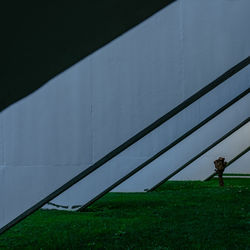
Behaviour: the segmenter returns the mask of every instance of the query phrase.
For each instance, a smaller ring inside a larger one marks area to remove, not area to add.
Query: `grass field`
[[[0,249],[7,249],[158,249],[250,249],[250,179],[225,179],[225,187],[218,187],[218,180],[213,179],[207,182],[179,182],[169,181],[155,191],[150,193],[119,194],[115,193],[110,193],[91,206],[84,212],[44,211],[40,210],[0,236]]]
[[[223,176],[249,176],[250,178],[250,174],[245,174],[231,173],[224,173]]]

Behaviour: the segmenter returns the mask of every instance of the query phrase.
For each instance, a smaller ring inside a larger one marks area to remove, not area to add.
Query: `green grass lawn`
[[[225,187],[219,187],[217,178],[206,182],[179,182],[169,181],[155,191],[150,193],[119,194],[115,193],[110,193],[95,203],[84,212],[44,211],[40,210],[0,236],[0,249],[7,249],[221,249],[250,249],[250,179],[225,179]]]
[[[250,174],[245,174],[231,173],[226,173],[228,174],[223,174],[223,176],[250,176]]]

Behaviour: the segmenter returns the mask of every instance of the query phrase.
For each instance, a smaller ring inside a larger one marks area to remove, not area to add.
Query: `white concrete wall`
[[[125,34],[53,79],[36,92],[5,110],[0,116],[3,123],[2,130],[2,142],[1,177],[0,189],[2,193],[0,199],[0,214],[3,218],[0,222],[0,228],[9,222],[21,213],[58,188],[77,174],[87,168],[105,155],[213,80],[221,74],[250,54],[250,35],[248,31],[249,15],[248,11],[250,4],[249,0],[231,1],[222,0],[210,2],[193,0],[189,1],[180,0],[166,8]],[[108,182],[112,175],[104,173],[92,180],[97,187],[101,183]],[[116,167],[115,171],[120,176],[127,173],[127,164]],[[185,123],[174,127],[176,131],[185,127]],[[245,74],[245,79],[249,79],[249,74]],[[88,185],[85,191],[89,191]],[[127,163],[128,159],[123,160]]]
[[[248,94],[212,120],[158,158],[128,179],[111,191],[116,192],[141,192],[151,188],[169,175],[207,147],[236,126],[241,121],[242,121],[250,115],[250,94]],[[147,145],[154,141],[158,141],[160,137],[167,137],[169,133],[169,128],[173,128],[176,123],[176,118],[170,120],[154,131],[105,164],[98,170],[92,173],[59,196],[52,201],[53,203],[64,206],[84,205],[96,197],[100,193],[111,185],[120,178],[135,168],[148,159],[143,154],[144,152],[149,153]],[[197,105],[202,109],[202,103],[207,105],[208,101],[205,103],[202,97],[200,100],[193,104],[193,108]],[[96,181],[101,179],[102,175],[110,177],[105,182],[101,182],[96,185]],[[186,109],[181,117],[187,117],[190,115]],[[56,207],[51,205],[46,205],[44,208],[52,209]],[[118,174],[116,171],[117,167],[119,170]],[[179,124],[182,121],[178,120]],[[126,163],[126,168],[123,167]]]
[[[166,178],[171,174],[178,169],[221,137],[223,136],[235,127],[242,121],[249,117],[250,113],[249,107],[250,105],[250,94],[249,94],[237,102],[200,128],[156,159],[113,190],[115,192],[142,192],[146,190],[149,190]]]
[[[230,161],[248,147],[250,146],[250,122],[249,122],[224,140],[204,154],[185,168],[180,172],[171,178],[171,180],[204,180],[212,174],[214,173],[214,161],[220,157],[224,157],[226,161]]]
[[[250,68],[249,66],[229,79],[220,86],[198,100],[177,115],[172,118],[121,153],[110,161],[103,165],[99,170],[92,173],[81,181],[56,198],[52,202],[59,205],[71,207],[75,205],[83,205],[94,199],[97,195],[144,162],[203,120],[235,97],[235,93],[249,86],[249,82],[245,77],[248,73]],[[200,151],[202,147],[206,147],[218,138],[238,124],[240,119],[245,119],[250,113],[249,107],[250,105],[250,93],[248,95],[224,112],[219,120],[211,121],[208,126],[193,135],[192,143],[197,144],[193,151],[189,150],[189,146],[190,139],[184,140],[187,142],[181,152],[183,159],[175,160],[174,166],[179,167],[191,158]],[[155,185],[173,171],[173,167],[166,167],[165,162],[162,171],[153,161],[152,163],[113,190],[113,192],[141,192],[148,188],[149,185]],[[105,182],[96,184],[102,177],[102,175],[110,176]],[[215,129],[221,121],[226,122],[226,125],[219,130]],[[179,152],[180,145],[178,145],[169,153],[174,155],[176,150]],[[55,208],[55,206],[47,205],[43,208]],[[180,124],[186,124],[185,128],[180,126]],[[188,149],[188,155],[184,152]],[[167,153],[164,159],[170,155]],[[205,139],[200,141],[199,137]],[[178,130],[174,128],[178,125]],[[154,161],[158,164],[158,160]],[[115,171],[119,168],[119,172]]]
[[[235,173],[236,174],[250,174],[250,151],[249,151],[243,155],[229,166],[225,169],[224,173],[229,174]]]

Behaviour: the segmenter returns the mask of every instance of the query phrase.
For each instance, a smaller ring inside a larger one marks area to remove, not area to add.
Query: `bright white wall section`
[[[249,105],[250,107],[250,94],[248,94],[223,112],[210,121],[173,147],[145,167],[113,190],[115,192],[141,192],[152,189],[156,185],[162,181],[175,171],[181,167],[187,162],[197,155],[221,137],[227,133],[248,117],[250,114]]]
[[[0,189],[5,191],[0,198],[0,215],[4,216],[0,221],[0,228],[6,224],[79,173],[87,168],[128,139],[166,113],[250,54],[249,11],[250,4],[249,0],[231,1],[221,0],[201,3],[196,0],[185,1],[181,0],[169,6],[55,78],[46,85],[28,97],[6,109],[1,115],[4,130],[2,153],[4,160],[1,164]],[[131,159],[124,158],[122,165],[115,166],[113,173],[102,171],[102,167],[97,170],[84,188],[86,193],[93,189],[93,194],[99,194],[102,188],[106,187],[130,171],[130,161],[134,164],[141,158],[136,156]],[[154,145],[164,145],[174,138],[158,138],[147,152],[151,153],[151,149],[158,150]],[[176,136],[185,129],[185,124],[177,123],[172,134]],[[250,75],[246,72],[243,83],[247,84]],[[209,114],[211,105],[207,105]],[[149,156],[144,152],[142,157]]]
[[[84,205],[96,197],[100,193],[124,176],[158,152],[207,117],[227,103],[232,100],[235,93],[249,86],[245,80],[245,74],[250,71],[248,67],[237,74],[212,91],[195,102],[191,105],[140,140],[111,160],[103,165],[101,169],[94,172],[53,200],[52,203],[64,206]],[[210,121],[209,125],[193,136],[192,143],[197,143],[193,151],[189,149],[190,139],[186,139],[186,146],[180,148],[183,152],[179,153],[181,142],[174,149],[170,151],[170,154],[175,154],[175,150],[184,158],[178,161],[175,157],[170,158],[175,162],[171,165],[179,167],[205,147],[211,143],[238,124],[241,119],[244,120],[250,113],[249,107],[250,105],[250,93],[221,114],[220,120]],[[163,170],[153,162],[121,184],[112,191],[117,192],[141,192],[148,188],[149,185],[156,184],[161,180],[174,171],[172,167],[167,167],[163,160]],[[103,174],[110,177],[107,181],[96,185],[96,181],[101,179]],[[216,128],[222,121],[227,123],[219,129]],[[56,208],[53,206],[47,205],[43,208]],[[164,159],[170,157],[167,151]],[[180,124],[186,124],[185,128],[180,126]],[[235,83],[238,87],[238,91],[235,90]],[[174,130],[177,125],[179,130]],[[119,174],[115,171],[119,168]],[[189,151],[186,154],[185,150]],[[200,139],[202,135],[203,140]]]
[[[203,155],[193,162],[180,172],[171,178],[171,180],[204,180],[214,173],[214,160],[220,157],[225,157],[225,161],[230,161],[248,147],[250,146],[250,121],[248,123],[235,132],[227,138],[218,144]]]
[[[224,173],[228,174],[232,173],[245,174],[250,174],[250,151],[249,151],[243,155],[229,166],[225,169]]]

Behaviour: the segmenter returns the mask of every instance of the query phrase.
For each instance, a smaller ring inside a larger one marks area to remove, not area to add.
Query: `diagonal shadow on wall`
[[[2,43],[1,47],[2,51],[1,55],[2,65],[1,70],[0,111],[35,91],[49,80],[74,64],[103,46],[174,1],[175,0],[128,0],[124,1],[110,0],[79,0],[75,1],[52,1],[34,2],[31,4],[22,1],[10,2],[1,7],[1,19],[2,27],[1,31]]]

